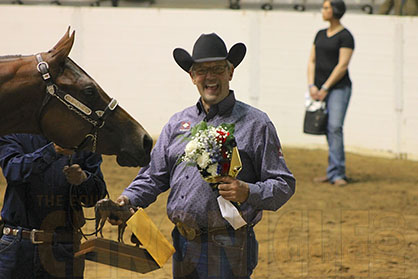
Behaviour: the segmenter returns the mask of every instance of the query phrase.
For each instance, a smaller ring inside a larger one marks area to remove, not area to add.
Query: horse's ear
[[[50,50],[51,52],[56,49],[62,44],[69,38],[70,27],[70,25],[67,29],[66,33],[64,35],[54,47]]]
[[[69,34],[70,30],[70,26],[64,35],[56,45],[49,51],[51,59],[58,62],[63,62],[67,57],[69,54],[73,45],[75,37],[75,31],[72,32],[71,37]]]

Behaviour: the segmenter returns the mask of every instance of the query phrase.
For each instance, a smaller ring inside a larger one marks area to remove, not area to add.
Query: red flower
[[[225,147],[222,147],[221,150],[221,154],[224,159],[227,159],[228,157],[227,151]]]
[[[230,166],[230,162],[226,162],[222,164],[221,175],[223,176],[227,176],[229,171]]]
[[[220,130],[215,131],[219,134],[216,138],[218,142],[225,143],[226,139],[230,134],[229,132],[225,132]]]

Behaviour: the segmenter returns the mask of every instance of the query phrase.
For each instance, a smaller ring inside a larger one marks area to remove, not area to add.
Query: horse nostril
[[[148,135],[144,135],[143,142],[143,146],[144,150],[148,153],[151,151],[153,144],[153,139]]]

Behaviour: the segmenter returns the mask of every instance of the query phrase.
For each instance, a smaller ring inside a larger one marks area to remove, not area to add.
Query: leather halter
[[[71,111],[72,111],[88,122],[93,126],[90,132],[89,132],[78,146],[67,148],[77,151],[83,149],[92,140],[92,152],[96,152],[96,147],[98,130],[104,126],[106,119],[111,112],[115,110],[118,105],[118,101],[115,99],[111,99],[111,100],[104,110],[98,110],[93,113],[91,109],[87,106],[72,96],[59,89],[59,88],[53,81],[49,71],[49,66],[47,62],[43,61],[41,54],[36,54],[35,56],[38,62],[37,67],[38,72],[41,74],[42,78],[46,84],[46,94],[38,114],[39,129],[42,133],[42,128],[41,121],[45,106],[47,105],[52,96],[56,97],[61,102]]]

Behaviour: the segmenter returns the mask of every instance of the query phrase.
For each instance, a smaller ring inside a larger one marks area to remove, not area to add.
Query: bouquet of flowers
[[[208,124],[204,120],[193,127],[191,129],[190,137],[186,137],[189,141],[185,148],[185,152],[179,157],[178,162],[188,162],[189,165],[196,166],[200,172],[204,180],[210,183],[216,183],[215,178],[221,176],[228,175],[233,151],[236,144],[234,136],[234,124],[228,124],[224,123],[216,127]]]
[[[218,185],[216,178],[220,176],[229,176],[236,177],[242,167],[240,158],[234,135],[235,124],[224,123],[216,127],[209,125],[204,120],[195,126],[191,128],[190,136],[185,138],[190,141],[185,148],[185,152],[179,157],[178,162],[186,162],[190,165],[197,167],[203,179],[209,183],[213,190],[216,190]],[[246,224],[239,211],[240,203],[236,203],[225,199],[221,196],[218,196],[217,201],[222,215],[231,225],[234,229],[238,229]]]

